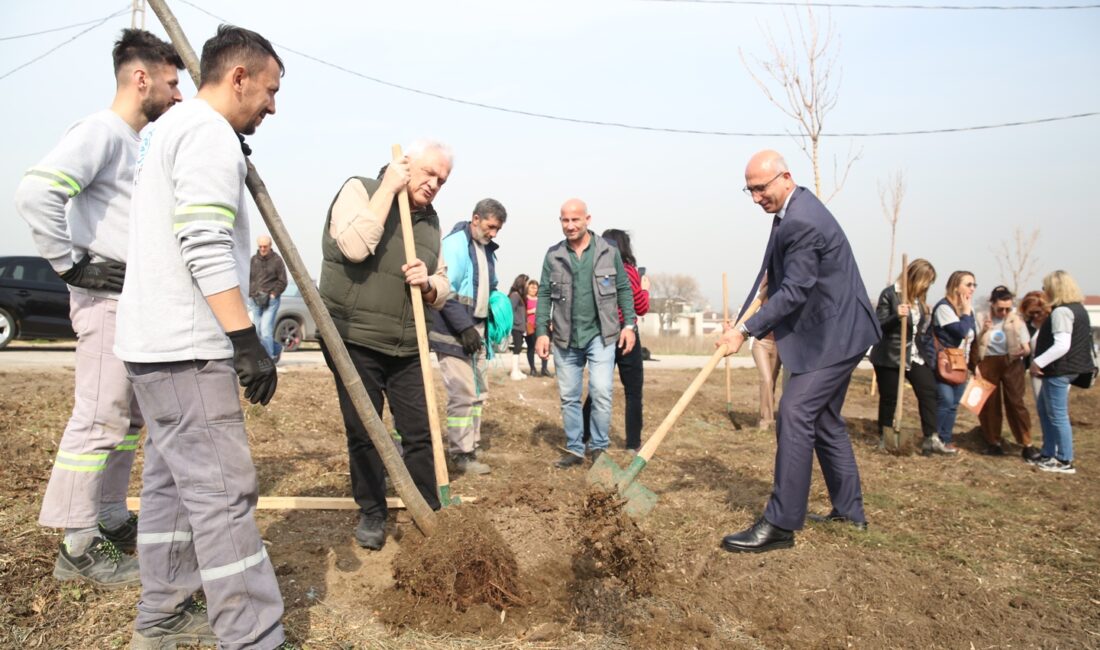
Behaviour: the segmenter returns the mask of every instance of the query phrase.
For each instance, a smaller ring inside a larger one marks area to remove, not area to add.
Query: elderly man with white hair
[[[397,431],[401,437],[406,467],[425,500],[434,510],[440,507],[435,478],[426,402],[410,291],[421,291],[424,302],[438,311],[445,303],[451,290],[441,249],[440,223],[431,202],[446,181],[453,165],[453,153],[447,145],[431,141],[416,141],[406,149],[404,158],[385,166],[377,178],[353,177],[346,181],[330,207],[322,237],[323,261],[319,291],[379,416],[387,397]],[[383,464],[341,381],[335,382],[347,435],[352,491],[361,513],[354,537],[361,547],[380,550],[385,542],[386,506]],[[412,213],[416,260],[406,263],[397,197],[401,191],[407,193]],[[330,370],[337,372],[328,351],[322,346]]]

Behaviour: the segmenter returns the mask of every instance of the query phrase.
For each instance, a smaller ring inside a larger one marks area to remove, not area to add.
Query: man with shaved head
[[[554,464],[561,469],[582,465],[585,457],[584,427],[581,400],[584,365],[589,367],[589,395],[592,401],[591,436],[588,449],[593,462],[607,449],[611,410],[613,373],[616,345],[628,354],[635,344],[636,316],[633,305],[633,292],[618,249],[588,229],[591,219],[584,201],[572,198],[561,206],[560,220],[565,239],[548,249],[543,263],[536,316],[536,353],[545,360],[551,354],[551,337],[564,426],[567,440],[567,452]]]
[[[868,348],[880,339],[881,332],[846,236],[827,208],[807,188],[796,186],[782,156],[768,149],[753,155],[746,169],[745,193],[768,214],[775,214],[761,269],[745,307],[763,285],[768,299],[757,313],[736,329],[728,328],[718,344],[726,343],[731,354],[737,352],[747,338],[773,334],[782,360],[792,374],[785,384],[777,419],[777,448],[773,491],[762,517],[747,530],[724,537],[722,547],[729,552],[762,552],[794,545],[794,531],[802,528],[806,516],[813,457],[816,452],[833,506],[830,514],[810,517],[814,520],[847,523],[861,529],[866,529],[859,474],[841,410],[852,372]]]
[[[257,240],[257,252],[251,257],[248,307],[250,318],[256,329],[265,350],[273,359],[278,357],[279,347],[274,337],[275,322],[279,308],[281,295],[287,287],[286,266],[280,255],[273,250],[271,237],[262,234]]]

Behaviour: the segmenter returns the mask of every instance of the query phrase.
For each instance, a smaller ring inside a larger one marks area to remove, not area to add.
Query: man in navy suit
[[[733,552],[758,552],[794,546],[794,531],[802,528],[806,515],[813,456],[816,451],[833,507],[829,514],[815,519],[844,522],[866,529],[859,474],[841,410],[853,369],[882,334],[844,231],[823,204],[808,189],[796,186],[782,156],[768,149],[754,155],[746,168],[746,192],[766,212],[775,216],[762,267],[750,299],[765,285],[768,300],[758,312],[737,329],[727,329],[719,343],[728,345],[731,353],[737,352],[746,338],[774,334],[782,363],[792,372],[785,384],[777,420],[777,449],[773,490],[763,516],[750,528],[722,539],[723,549]]]

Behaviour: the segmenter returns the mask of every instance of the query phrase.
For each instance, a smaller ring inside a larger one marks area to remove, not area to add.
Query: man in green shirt
[[[628,353],[635,345],[636,317],[633,306],[633,293],[618,250],[588,230],[591,218],[584,201],[571,198],[561,206],[560,219],[565,239],[548,250],[543,263],[536,316],[536,353],[545,360],[553,351],[568,451],[554,465],[563,469],[583,464],[585,452],[581,398],[584,366],[589,365],[589,394],[592,400],[590,452],[593,460],[607,449],[611,410],[615,346]]]

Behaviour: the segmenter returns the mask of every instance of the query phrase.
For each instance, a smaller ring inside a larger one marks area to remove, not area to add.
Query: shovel
[[[900,316],[901,333],[900,348],[900,366],[898,382],[896,408],[893,421],[893,439],[895,451],[901,449],[903,439],[901,427],[905,381],[906,356],[908,347],[907,340],[909,329],[907,316]],[[902,261],[901,288],[902,292],[900,304],[908,305],[910,300],[908,293],[908,261],[907,254],[902,254]]]
[[[710,374],[730,350],[723,344],[715,352],[695,378],[654,433],[650,436],[625,470],[621,469],[607,453],[600,454],[587,474],[587,484],[615,492],[624,500],[623,511],[634,518],[645,516],[656,506],[657,495],[640,483],[636,482],[637,477],[651,459],[654,453]],[[738,326],[754,314],[761,307],[758,298],[750,306],[734,327]]]
[[[441,507],[460,504],[459,496],[450,494],[449,479],[443,447],[440,422],[436,403],[430,358],[427,327],[422,294],[417,290],[410,291],[421,366],[436,478]],[[399,191],[398,196],[403,242],[405,250],[406,260],[409,264],[416,259],[415,241],[410,207],[407,193]],[[403,155],[401,146],[394,144],[391,149],[392,156],[395,161],[401,160]]]

